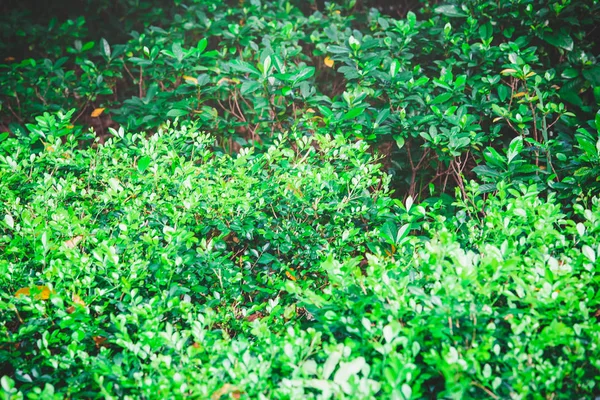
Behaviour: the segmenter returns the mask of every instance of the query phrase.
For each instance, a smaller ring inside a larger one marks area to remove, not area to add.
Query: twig
[[[496,395],[490,390],[478,382],[474,381],[472,381],[472,385],[473,385],[481,389],[486,392],[489,396],[496,400],[500,398]]]
[[[139,79],[138,85],[139,91],[139,98],[140,98],[144,97],[143,90],[143,70],[142,66],[140,66]]]
[[[23,123],[23,119],[16,114],[10,105],[11,104],[7,102],[6,104],[9,110],[14,117],[21,123]]]

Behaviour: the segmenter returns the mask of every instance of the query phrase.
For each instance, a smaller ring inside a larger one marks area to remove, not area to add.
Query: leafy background
[[[141,1],[56,3],[50,11],[36,14],[40,2],[3,2],[0,23],[0,263],[0,383],[4,398],[176,397],[218,398],[590,398],[598,393],[598,210],[600,66],[597,33],[600,5],[592,0],[291,2],[285,1]]]

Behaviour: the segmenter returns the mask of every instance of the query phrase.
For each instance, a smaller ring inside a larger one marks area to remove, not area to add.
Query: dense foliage
[[[13,4],[0,17],[0,54],[0,267],[0,395],[7,398],[444,398],[592,398],[600,395],[600,284],[598,272],[600,253],[600,79],[599,2],[594,0],[406,1],[389,8],[386,1],[292,2],[279,0],[215,1],[85,1],[49,21]]]

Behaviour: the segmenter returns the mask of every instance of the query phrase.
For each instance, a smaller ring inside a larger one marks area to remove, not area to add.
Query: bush
[[[16,38],[0,42],[0,102],[0,393],[7,398],[393,398],[592,398],[599,395],[598,260],[600,141],[598,41],[595,35],[600,8],[594,1],[407,1],[392,9],[386,0],[325,2],[235,1],[226,0],[85,2],[63,10],[68,19],[35,18],[25,10],[2,5],[0,36]]]
[[[332,253],[342,257],[364,255],[373,227],[384,221],[391,205],[386,179],[361,142],[347,143],[343,138],[303,137],[291,141],[282,137],[261,156],[247,149],[235,157],[215,154],[209,147],[214,140],[191,125],[173,125],[147,139],[137,134],[125,134],[121,128],[105,145],[95,149],[77,150],[77,135],[68,135],[64,144],[54,133],[62,123],[47,115],[29,128],[43,136],[44,148],[37,149],[31,135],[20,141],[6,138],[2,143],[0,196],[3,200],[0,211],[4,219],[0,244],[2,251],[0,285],[6,306],[3,311],[5,334],[10,336],[9,345],[2,348],[2,361],[20,380],[35,385],[51,376],[74,388],[92,378],[75,372],[84,365],[74,360],[98,354],[99,339],[117,344],[111,351],[133,345],[155,321],[137,320],[130,333],[128,316],[132,308],[152,306],[152,314],[173,324],[185,314],[212,312],[224,337],[234,336],[244,331],[244,319],[266,314],[277,327],[280,318],[295,319],[300,312],[281,291],[284,280],[300,280],[307,286],[323,284],[322,271],[318,266],[322,255]],[[52,323],[45,334],[37,328]],[[20,295],[19,290],[32,294],[33,298]],[[43,339],[42,349],[35,343]]]
[[[483,150],[490,146],[499,151],[518,136],[523,139],[525,162],[541,190],[557,189],[577,168],[571,162],[576,131],[592,119],[600,104],[600,69],[596,55],[599,43],[592,33],[598,23],[599,4],[589,1],[511,1],[426,2],[396,19],[374,9],[361,9],[354,1],[297,7],[289,3],[248,1],[235,8],[225,1],[196,0],[186,5],[176,2],[169,8],[159,1],[155,10],[165,10],[161,24],[146,2],[122,12],[147,24],[132,24],[131,39],[118,45],[105,38],[89,36],[84,18],[52,23],[40,54],[1,65],[0,114],[14,133],[19,124],[47,111],[78,109],[76,121],[95,128],[98,135],[105,137],[110,126],[123,125],[135,131],[143,129],[156,131],[165,119],[179,116],[196,119],[201,128],[218,132],[217,142],[229,153],[249,144],[270,144],[280,132],[303,122],[305,132],[334,133],[371,142],[386,156],[385,168],[394,175],[394,187],[419,199],[429,191],[450,192],[475,177],[473,167],[488,163]],[[494,190],[498,176],[482,173],[482,178],[492,181],[484,190]],[[106,4],[97,5],[105,13]]]

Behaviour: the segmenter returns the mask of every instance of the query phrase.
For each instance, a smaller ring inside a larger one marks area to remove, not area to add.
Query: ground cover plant
[[[3,398],[358,398],[417,399],[421,398],[568,399],[600,396],[599,260],[600,84],[599,46],[600,3],[592,0],[432,1],[153,1],[86,1],[54,10],[54,16],[34,15],[31,3],[7,2],[0,17],[0,332],[0,393]]]

